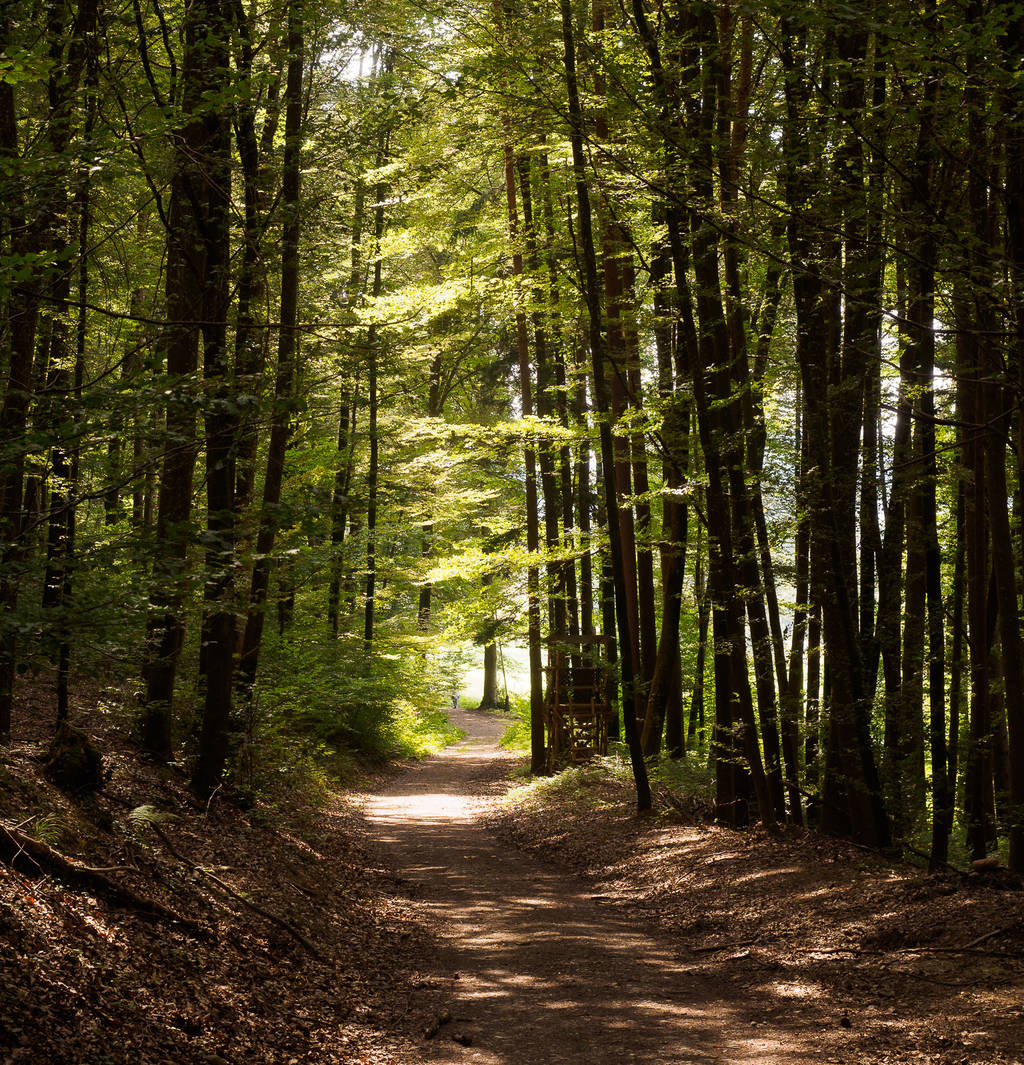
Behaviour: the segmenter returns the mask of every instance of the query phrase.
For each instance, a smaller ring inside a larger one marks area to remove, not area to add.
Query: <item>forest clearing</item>
[[[1024,810],[1024,12],[1019,0],[618,0],[0,0],[0,1046],[11,1061],[385,1062],[770,1061],[1012,1062],[1020,1055]]]

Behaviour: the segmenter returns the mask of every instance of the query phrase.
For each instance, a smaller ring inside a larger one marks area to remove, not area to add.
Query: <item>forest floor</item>
[[[698,822],[674,808],[642,823],[632,813],[629,788],[598,769],[568,774],[556,784],[515,788],[508,778],[517,760],[496,746],[504,723],[488,714],[456,713],[468,739],[433,758],[393,773],[364,795],[301,791],[285,779],[277,797],[243,810],[217,796],[205,807],[192,802],[179,772],[144,765],[95,697],[75,707],[75,720],[102,745],[109,779],[95,798],[74,801],[43,778],[40,756],[50,731],[48,685],[27,685],[15,725],[16,743],[0,757],[0,1065],[260,1065],[535,1065],[807,1063],[1006,1065],[1024,1060],[1024,895],[1008,877],[929,876],[811,834],[736,834]]]
[[[422,1018],[413,1000],[426,989],[412,968],[416,959],[433,954],[433,946],[367,833],[354,797],[312,788],[304,777],[284,777],[275,793],[246,810],[216,794],[207,806],[195,803],[179,770],[146,765],[120,726],[123,713],[104,714],[101,693],[77,699],[71,717],[101,747],[108,778],[101,792],[85,800],[71,798],[43,777],[42,757],[53,730],[50,684],[23,682],[13,730],[16,741],[0,757],[0,1065],[387,1065],[414,1060]],[[18,853],[23,843],[35,849],[40,843],[75,863],[73,870],[58,868],[45,852]]]

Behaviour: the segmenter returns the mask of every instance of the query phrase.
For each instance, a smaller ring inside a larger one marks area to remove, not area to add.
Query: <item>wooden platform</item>
[[[610,640],[602,636],[586,637],[557,637],[549,640],[549,653],[546,671],[545,718],[548,741],[548,764],[551,769],[585,762],[595,755],[607,753],[609,723],[614,712],[612,698],[614,690],[609,661]]]

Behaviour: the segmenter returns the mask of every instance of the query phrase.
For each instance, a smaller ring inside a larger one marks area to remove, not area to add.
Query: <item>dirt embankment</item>
[[[43,1065],[382,1065],[410,1061],[421,1020],[409,995],[412,960],[433,949],[367,835],[353,802],[310,793],[282,794],[278,804],[260,803],[245,811],[217,796],[207,807],[195,804],[178,772],[147,766],[111,722],[80,705],[74,716],[101,746],[108,783],[95,797],[74,800],[43,777],[41,758],[51,727],[48,691],[30,687],[14,724],[18,742],[0,754],[0,828],[0,847],[8,856],[0,865],[0,1063]]]

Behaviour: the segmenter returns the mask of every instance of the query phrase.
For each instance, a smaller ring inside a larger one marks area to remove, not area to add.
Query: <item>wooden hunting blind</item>
[[[603,636],[566,637],[560,635],[549,640],[549,652],[546,673],[545,713],[550,767],[583,763],[597,754],[607,754],[610,721],[613,714],[614,682],[609,661],[611,640]]]

